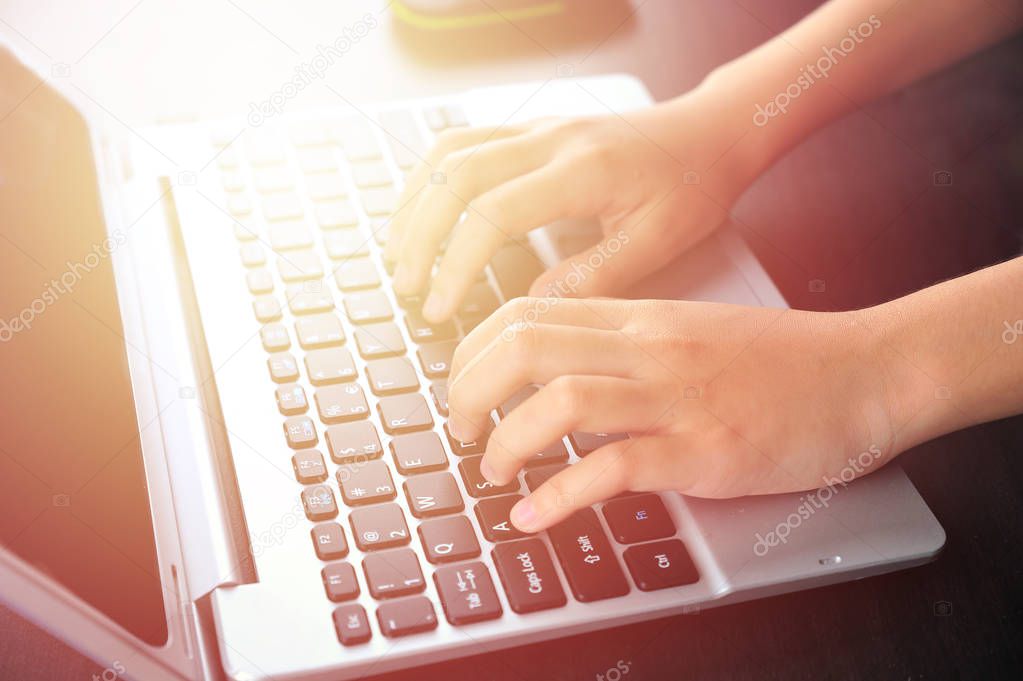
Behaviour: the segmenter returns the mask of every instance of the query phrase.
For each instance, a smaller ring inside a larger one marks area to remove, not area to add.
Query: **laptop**
[[[496,488],[478,475],[483,442],[455,442],[445,431],[445,376],[454,344],[501,303],[524,293],[535,274],[595,236],[587,224],[557,225],[501,249],[452,323],[430,327],[418,314],[415,301],[394,296],[381,249],[404,174],[426,152],[435,134],[454,125],[493,125],[540,116],[598,114],[647,106],[652,100],[640,81],[625,74],[490,87],[444,97],[153,128],[102,127],[82,114],[81,93],[33,70],[11,51],[0,51],[0,277],[0,363],[4,425],[0,435],[0,599],[104,667],[105,679],[349,679],[894,571],[931,560],[944,545],[944,531],[898,465],[812,493],[725,500],[690,499],[675,493],[621,495],[536,536],[523,536],[506,520],[509,506],[552,473],[620,434],[573,433],[536,457],[513,484]],[[638,288],[637,295],[782,307],[785,302],[738,233],[727,227]]]

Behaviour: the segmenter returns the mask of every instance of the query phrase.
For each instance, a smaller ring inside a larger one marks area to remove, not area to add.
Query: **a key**
[[[310,350],[344,344],[345,336],[340,320],[333,314],[320,314],[301,318],[296,321],[296,332],[299,343],[303,349]]]
[[[533,492],[549,479],[567,467],[566,465],[548,465],[525,471],[524,477],[525,482],[529,490]]]
[[[322,560],[334,560],[344,558],[349,552],[347,541],[342,527],[336,523],[322,523],[313,527],[311,531],[311,537],[317,557]]]
[[[429,343],[448,340],[455,338],[457,333],[454,323],[449,320],[438,325],[432,325],[425,321],[419,312],[410,311],[405,314],[405,321],[409,334],[416,343]]]
[[[276,322],[281,319],[282,313],[281,307],[279,302],[273,295],[263,295],[254,299],[252,304],[254,313],[257,320],[262,323]]]
[[[449,416],[448,397],[448,387],[446,382],[442,381],[435,381],[430,386],[430,393],[439,414],[445,417]]]
[[[333,620],[339,641],[346,646],[356,645],[368,642],[371,638],[372,633],[365,610],[360,604],[349,604],[336,609],[333,614]]]
[[[327,477],[327,469],[321,453],[315,449],[299,450],[293,455],[292,460],[293,469],[297,480],[303,484],[312,484],[323,482]]]
[[[310,197],[315,201],[344,198],[347,194],[343,179],[339,173],[335,172],[323,172],[306,175],[305,180],[306,189]]]
[[[331,201],[323,201],[316,203],[315,209],[317,224],[324,230],[357,226],[359,222],[359,217],[351,203],[346,200],[333,200]]]
[[[377,610],[377,619],[381,632],[389,638],[394,638],[434,630],[437,626],[437,620],[432,603],[425,597],[419,596],[381,604]]]
[[[471,523],[465,516],[459,515],[423,521],[418,528],[418,533],[428,561],[434,564],[461,561],[477,557],[482,553]]]
[[[343,304],[350,321],[355,324],[363,324],[390,321],[393,317],[393,312],[390,303],[385,295],[379,290],[370,290],[361,292],[351,293],[344,296]]]
[[[411,512],[418,518],[424,518],[460,512],[464,510],[464,504],[457,483],[452,475],[446,472],[435,472],[409,478],[404,483],[403,487]]]
[[[377,359],[405,354],[406,347],[399,328],[391,322],[364,325],[356,328],[354,333],[359,353],[364,359]]]
[[[517,478],[504,485],[498,485],[486,480],[480,472],[479,467],[482,456],[470,456],[462,459],[459,463],[459,470],[462,476],[467,492],[475,498],[490,497],[518,492],[521,487]]]
[[[272,380],[277,383],[290,383],[296,381],[299,377],[298,363],[290,352],[278,352],[270,355],[267,359],[267,364]]]
[[[368,362],[366,370],[371,389],[377,395],[389,395],[416,390],[419,386],[417,374],[411,362],[406,357],[393,357]]]
[[[538,387],[531,385],[527,385],[518,390],[508,399],[498,407],[498,411],[502,419],[507,417],[510,412],[524,402],[538,391]]]
[[[683,543],[676,539],[630,547],[624,551],[623,557],[638,588],[644,591],[649,591],[680,586],[698,582],[700,578],[698,571]]]
[[[314,385],[319,386],[339,382],[353,380],[357,374],[354,361],[347,349],[338,347],[331,347],[308,351],[305,357],[305,364],[310,380]]]
[[[289,169],[285,166],[275,166],[273,167],[259,168],[253,171],[254,184],[257,191],[262,194],[267,194],[282,191],[292,190],[294,187],[294,179]]]
[[[394,500],[396,493],[387,464],[379,460],[372,460],[358,465],[354,464],[349,467],[339,470],[337,476],[343,500],[348,506],[355,506]]]
[[[378,408],[385,431],[391,435],[429,429],[433,428],[433,419],[426,401],[419,393],[409,393],[400,395],[381,398],[378,404]]]
[[[569,437],[577,456],[584,457],[604,445],[629,438],[626,434],[588,433],[578,432],[572,432]]]
[[[482,562],[478,562],[442,567],[435,570],[433,576],[446,617],[452,625],[462,625],[501,617],[503,611],[487,567]]]
[[[335,463],[342,464],[360,463],[370,460],[379,458],[382,454],[382,447],[376,429],[370,421],[366,420],[336,425],[331,425],[326,430],[326,438],[331,458]]]
[[[398,471],[405,476],[441,470],[447,467],[447,457],[440,439],[433,431],[421,431],[397,436],[390,442],[390,449]]]
[[[497,545],[492,552],[494,564],[508,600],[509,605],[514,612],[522,614],[561,607],[567,604],[567,599],[549,554],[543,542],[536,537]]]
[[[279,256],[277,261],[279,274],[286,283],[291,283],[322,279],[324,272],[323,266],[315,252],[311,250],[296,250]]]
[[[547,531],[573,595],[579,602],[589,602],[621,596],[628,593],[629,587],[618,561],[593,509],[585,507]]]
[[[301,494],[302,503],[307,518],[315,522],[332,519],[337,516],[338,511],[335,499],[331,488],[324,484],[311,487],[305,487]]]
[[[294,315],[303,315],[330,312],[335,306],[329,289],[320,281],[309,281],[302,284],[293,284],[288,286],[286,295],[288,302],[289,308]]]
[[[361,191],[360,195],[363,207],[367,214],[371,216],[386,216],[391,214],[397,205],[398,195],[394,188],[390,187],[380,187],[378,188],[368,188]]]
[[[474,316],[487,317],[499,308],[499,302],[493,290],[487,282],[475,282],[470,287],[459,309],[460,314]]]
[[[356,163],[351,166],[354,180],[357,187],[362,188],[391,186],[393,182],[390,171],[386,165],[382,162],[376,161],[377,162]]]
[[[292,416],[305,413],[308,407],[307,399],[303,388],[297,384],[285,384],[278,387],[275,392],[276,401],[280,412],[286,416]]]
[[[410,533],[401,508],[397,504],[389,503],[353,509],[350,513],[349,518],[354,539],[360,550],[367,551],[404,546],[410,542]]]
[[[418,358],[425,374],[429,378],[440,378],[445,377],[449,374],[454,351],[458,344],[454,341],[443,342],[421,345],[417,352]]]
[[[675,535],[676,529],[661,498],[655,494],[642,494],[608,501],[603,507],[603,513],[613,536],[620,543],[627,544],[644,542]]]
[[[299,164],[305,174],[312,174],[337,171],[338,165],[332,149],[328,147],[314,147],[300,150],[298,154]]]
[[[352,229],[343,229],[325,233],[323,239],[325,248],[329,257],[335,260],[340,260],[354,257],[365,256],[369,254],[369,240],[360,230]]]
[[[246,275],[247,286],[250,292],[255,295],[267,294],[272,292],[274,287],[273,278],[269,271],[262,268],[249,270]]]
[[[516,494],[483,499],[476,504],[475,512],[485,538],[492,542],[497,542],[522,538],[530,535],[521,531],[512,524],[509,518],[510,509],[524,497]]]
[[[306,416],[296,416],[288,419],[284,422],[283,426],[287,441],[290,447],[294,449],[303,449],[313,447],[317,444],[318,438],[315,426],[312,420]]]
[[[544,271],[543,263],[530,247],[518,242],[511,242],[498,250],[491,259],[490,265],[497,281],[501,292],[506,300],[527,295],[532,282]]]
[[[371,595],[376,599],[393,598],[422,592],[425,588],[425,581],[416,555],[411,549],[403,548],[368,554],[363,561],[363,567]]]
[[[343,562],[329,564],[321,570],[321,576],[328,599],[334,602],[341,602],[356,599],[360,593],[360,589],[354,568],[349,563]]]
[[[291,344],[287,329],[282,324],[276,323],[271,323],[263,326],[260,332],[262,344],[265,350],[272,353],[290,349]]]
[[[380,279],[374,264],[369,258],[351,258],[343,261],[335,268],[334,273],[335,280],[339,288],[344,292],[375,288],[380,285]]]
[[[460,457],[482,454],[486,449],[488,434],[480,437],[475,440],[467,442],[460,441],[451,434],[446,422],[444,428],[452,453]]]
[[[342,385],[334,385],[322,387],[315,391],[314,398],[321,421],[330,424],[346,422],[365,418],[369,412],[369,407],[362,388],[355,382]]]
[[[290,192],[280,194],[270,195],[263,197],[262,204],[263,214],[266,220],[271,222],[289,220],[297,220],[303,217],[304,212],[301,200],[297,194]]]

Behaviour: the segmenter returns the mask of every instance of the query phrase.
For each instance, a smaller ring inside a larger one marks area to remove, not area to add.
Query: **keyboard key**
[[[540,452],[536,454],[525,462],[525,467],[543,466],[555,463],[567,462],[569,457],[567,449],[561,439],[550,445]]]
[[[629,435],[623,434],[591,433],[574,432],[569,435],[569,438],[577,455],[583,457],[603,446],[610,443],[622,440],[627,439]]]
[[[510,412],[536,393],[540,389],[532,385],[527,385],[516,391],[511,397],[498,407],[498,412],[501,418],[506,418]]]
[[[446,377],[449,373],[454,352],[458,343],[454,341],[447,341],[438,343],[432,343],[420,346],[417,352],[418,358],[425,374],[429,378],[439,378]]]
[[[444,428],[452,453],[460,457],[481,454],[486,451],[487,436],[483,436],[475,440],[467,442],[463,442],[454,437],[449,430],[446,422]]]
[[[389,238],[389,232],[391,221],[389,217],[378,217],[371,220],[370,229],[372,237],[376,244],[382,248],[385,246]]]
[[[336,260],[369,255],[369,240],[361,231],[354,229],[344,229],[325,233],[323,238],[325,248],[329,257]]]
[[[435,472],[412,477],[405,481],[403,487],[410,509],[414,516],[420,519],[430,517],[454,513],[459,513],[464,510],[464,504],[457,483],[452,475],[446,472]]]
[[[454,325],[450,320],[435,326],[430,324],[424,320],[419,312],[411,311],[406,313],[405,320],[408,331],[413,340],[418,343],[429,343],[454,339],[457,335],[457,331]]]
[[[286,191],[294,189],[294,178],[290,170],[285,166],[271,166],[273,167],[258,168],[253,171],[254,186],[259,193],[264,194]]]
[[[487,567],[481,561],[466,564],[439,568],[434,572],[433,576],[446,617],[452,625],[462,625],[501,617],[503,611]]]
[[[291,345],[289,336],[286,327],[278,323],[271,323],[263,326],[260,332],[262,345],[266,351],[271,352],[283,351],[289,349]]]
[[[389,395],[417,390],[419,386],[419,382],[415,369],[410,361],[404,356],[368,361],[366,370],[371,389],[377,395]]]
[[[296,331],[299,343],[303,349],[309,350],[344,344],[345,336],[340,320],[333,314],[322,314],[300,318],[296,322]]]
[[[461,561],[477,557],[482,553],[471,523],[465,516],[459,515],[425,521],[418,526],[418,533],[428,561],[434,564]]]
[[[362,324],[388,321],[393,318],[393,312],[390,303],[385,295],[379,290],[366,291],[347,294],[343,301],[345,309],[350,321],[355,324]]]
[[[299,377],[299,372],[297,362],[292,354],[288,352],[278,352],[270,355],[267,360],[267,364],[272,380],[277,383],[290,383],[296,381]]]
[[[303,484],[313,484],[325,481],[327,477],[327,469],[321,453],[317,449],[300,450],[294,454],[292,458],[293,469],[297,480]]]
[[[224,190],[228,192],[244,192],[246,187],[245,179],[241,173],[236,170],[229,170],[222,173],[222,182]]]
[[[329,564],[321,570],[321,576],[327,596],[333,602],[341,602],[356,599],[360,593],[360,589],[354,568],[349,563],[342,562]]]
[[[337,476],[343,500],[348,506],[355,506],[394,500],[396,493],[389,469],[384,461],[372,460],[359,464],[354,464],[349,467],[339,470]]]
[[[306,191],[314,201],[343,198],[348,194],[340,173],[327,171],[308,175],[305,178]]]
[[[378,404],[378,408],[385,431],[391,435],[395,435],[414,431],[431,429],[433,425],[433,419],[425,400],[419,393],[412,393],[381,398]]]
[[[613,536],[619,543],[628,544],[648,541],[672,536],[677,531],[661,498],[655,494],[642,494],[608,501],[603,507],[603,513]]]
[[[431,106],[423,109],[422,113],[428,127],[435,132],[439,132],[447,127],[447,122],[442,107]]]
[[[512,506],[523,498],[520,494],[481,499],[476,505],[475,512],[484,536],[488,541],[497,542],[522,538],[530,535],[519,530],[510,522],[509,515]]]
[[[311,532],[312,539],[317,556],[322,560],[334,560],[343,558],[348,554],[349,550],[343,529],[338,523],[323,523],[314,526]]]
[[[438,381],[430,384],[430,392],[436,408],[440,415],[446,417],[449,415],[448,399],[448,387],[446,382]]]
[[[431,601],[425,597],[415,597],[382,604],[377,610],[377,619],[381,631],[385,636],[392,638],[434,630],[437,625],[437,619]]]
[[[336,609],[333,614],[334,625],[340,642],[346,646],[357,645],[367,642],[371,639],[372,633],[365,610],[360,604],[349,604]]]
[[[380,287],[380,279],[374,264],[369,258],[351,258],[343,261],[335,268],[334,273],[335,280],[339,288],[344,292]]]
[[[310,380],[315,386],[319,386],[339,382],[353,380],[357,374],[354,361],[347,349],[336,347],[332,347],[308,351],[305,357],[305,364]]]
[[[297,147],[306,147],[329,146],[331,143],[331,138],[325,126],[321,121],[313,120],[303,120],[295,123],[290,130],[290,138],[293,144]]]
[[[488,282],[475,282],[469,289],[459,309],[460,314],[471,316],[476,316],[487,317],[499,308],[499,300]]]
[[[245,218],[240,218],[234,222],[233,231],[236,239],[243,242],[253,242],[264,238],[265,227],[261,221],[252,216]],[[251,243],[244,244],[250,248],[255,247],[261,255],[262,250],[259,244]],[[243,263],[246,260],[243,254]]]
[[[286,149],[282,141],[272,134],[253,135],[246,135],[246,148],[249,161],[253,166],[267,166],[285,163],[287,159]]]
[[[360,463],[370,460],[379,458],[382,454],[382,447],[376,429],[370,421],[366,420],[330,426],[326,429],[326,439],[331,457],[334,462],[340,464]]]
[[[262,323],[274,322],[280,320],[282,315],[280,304],[276,298],[270,295],[265,295],[254,299],[252,304],[254,313],[257,320]]]
[[[227,199],[227,209],[230,214],[235,217],[242,217],[250,215],[253,208],[251,202],[248,197],[242,194],[230,194]]]
[[[330,131],[334,140],[341,145],[344,155],[351,161],[359,161],[377,159],[381,158],[381,151],[375,137],[371,126],[364,118],[352,115],[330,125]]]
[[[355,329],[355,338],[359,353],[364,359],[376,359],[404,354],[406,349],[400,330],[396,325],[390,322],[364,325]]]
[[[381,187],[379,188],[368,188],[361,191],[360,195],[363,207],[367,214],[371,216],[388,216],[394,211],[397,204],[398,195],[394,188],[390,187]]]
[[[280,412],[286,416],[291,416],[305,413],[308,407],[307,399],[303,387],[297,384],[286,384],[278,387],[275,392],[276,401]]]
[[[394,437],[390,444],[390,449],[398,471],[405,476],[441,470],[447,467],[447,457],[440,439],[433,431],[422,431]]]
[[[303,449],[313,447],[317,444],[318,438],[315,426],[312,420],[306,416],[298,416],[287,419],[283,425],[288,445],[294,449]]]
[[[550,478],[566,468],[568,465],[548,465],[525,471],[524,478],[528,489],[532,492],[537,489]]]
[[[242,262],[244,266],[249,268],[262,267],[266,261],[264,250],[261,244],[250,242],[242,245],[239,250]]]
[[[492,552],[494,564],[505,591],[509,605],[514,612],[522,614],[561,607],[567,604],[567,599],[546,547],[540,539],[533,538],[497,545]]]
[[[628,593],[629,587],[617,559],[593,509],[587,508],[578,511],[567,519],[549,529],[548,534],[574,597],[581,602],[589,602],[621,596]]]
[[[475,498],[490,497],[518,492],[521,488],[517,478],[504,485],[497,485],[485,479],[480,472],[479,467],[482,456],[473,456],[462,459],[459,463],[459,470],[462,476],[467,492]]]
[[[315,147],[302,149],[298,152],[299,164],[305,174],[309,174],[324,173],[338,170],[338,164],[334,156],[333,150],[329,147]]]
[[[648,591],[681,586],[698,582],[700,578],[699,573],[683,543],[676,539],[629,547],[622,555],[639,590]]]
[[[285,282],[290,283],[321,279],[325,271],[316,253],[311,250],[298,250],[279,256],[277,261],[279,274]]]
[[[532,282],[544,271],[544,264],[531,248],[518,242],[511,242],[498,250],[491,259],[490,267],[494,274],[501,292],[506,300],[527,295]]]
[[[317,223],[323,230],[357,226],[359,222],[359,217],[351,203],[346,200],[337,200],[333,201],[323,201],[316,203],[315,210]]]
[[[367,551],[403,546],[410,542],[410,533],[401,508],[397,504],[387,503],[351,510],[349,517],[354,539],[360,550]]]
[[[294,315],[303,315],[330,312],[334,307],[333,298],[328,288],[320,281],[309,281],[302,284],[293,284],[288,287],[286,296],[288,301],[289,308]]]
[[[354,181],[357,187],[362,188],[391,186],[393,182],[389,168],[381,161],[372,162],[356,163],[351,166]]]
[[[270,272],[265,269],[261,268],[251,270],[247,272],[246,277],[247,286],[251,294],[258,295],[271,293],[274,287],[273,278]]]
[[[318,388],[315,392],[314,396],[321,421],[330,424],[346,422],[365,418],[369,412],[369,407],[362,388],[356,383],[349,383],[344,385],[335,385]]]
[[[267,221],[271,221],[296,220],[303,217],[304,212],[301,200],[297,194],[291,192],[271,195],[263,197],[262,204],[263,214]]]
[[[458,127],[467,126],[469,123],[464,111],[458,105],[445,105],[442,107],[448,126],[451,127]]]
[[[403,548],[377,553],[370,553],[363,559],[363,567],[371,595],[376,599],[393,598],[422,592],[425,588],[425,581],[416,555],[411,549]]]
[[[312,487],[307,487],[302,490],[301,497],[305,513],[308,519],[315,521],[329,520],[337,516],[338,511],[335,499],[331,488],[325,484]]]

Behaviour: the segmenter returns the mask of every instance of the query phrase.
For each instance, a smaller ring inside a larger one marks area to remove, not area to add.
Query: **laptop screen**
[[[86,128],[78,113],[46,84],[0,47],[0,378],[0,544],[74,593],[147,643],[161,645],[168,639],[162,585],[159,576],[152,519],[111,258],[132,237],[127,229],[109,234],[101,216],[94,162]]]

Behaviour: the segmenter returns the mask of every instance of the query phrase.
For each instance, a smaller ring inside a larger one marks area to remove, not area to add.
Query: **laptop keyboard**
[[[446,381],[456,343],[507,299],[525,294],[540,268],[539,258],[520,242],[503,247],[474,285],[454,321],[432,326],[418,312],[419,299],[391,295],[388,264],[381,258],[390,215],[395,208],[402,176],[426,153],[430,134],[466,121],[455,105],[382,112],[377,119],[386,135],[362,117],[309,121],[278,131],[250,130],[240,143],[214,142],[224,147],[218,157],[228,210],[235,217],[240,259],[266,356],[267,398],[274,399],[282,420],[282,445],[290,448],[301,503],[310,524],[310,549],[322,562],[323,597],[338,604],[332,616],[340,643],[348,647],[370,641],[377,631],[387,637],[412,635],[438,627],[438,606],[449,624],[459,626],[503,617],[499,589],[514,612],[523,614],[565,607],[570,597],[582,603],[626,596],[632,582],[644,592],[697,582],[700,577],[661,498],[655,494],[627,494],[606,503],[599,509],[612,533],[605,532],[595,509],[584,509],[545,533],[547,541],[518,531],[508,519],[512,505],[571,461],[625,435],[574,433],[562,441],[535,455],[520,479],[496,486],[479,473],[486,441],[459,442],[432,415],[448,416]],[[499,419],[532,393],[529,387],[497,410]],[[358,598],[368,592],[375,607],[376,627]],[[489,546],[496,576],[480,559]],[[612,546],[626,545],[623,567]]]

